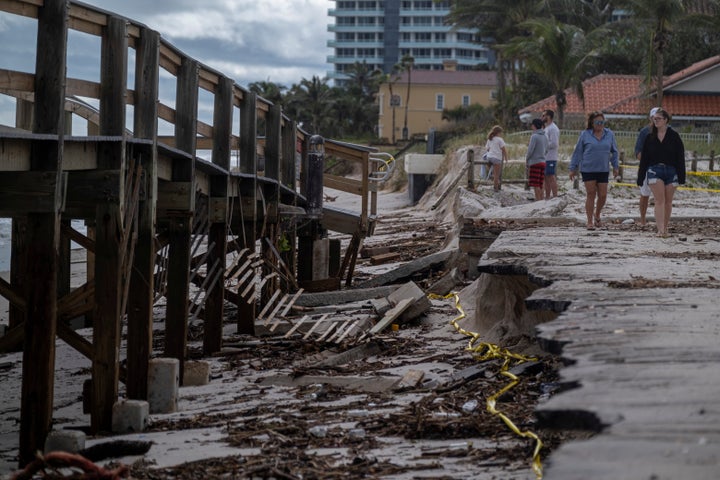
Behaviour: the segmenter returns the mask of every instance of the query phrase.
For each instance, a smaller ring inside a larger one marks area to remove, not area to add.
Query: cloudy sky
[[[327,0],[90,0],[86,3],[142,23],[159,32],[163,38],[198,61],[224,73],[243,86],[256,81],[272,81],[289,87],[305,78],[325,77],[329,68],[325,58],[332,52],[327,47],[329,17],[327,12],[335,3]],[[34,21],[3,13],[0,17],[0,54],[6,59],[0,61],[3,65],[13,57],[20,70],[32,71],[34,67],[34,52],[29,47],[34,45]],[[81,59],[70,56],[68,60],[68,73],[72,76],[73,70]],[[78,42],[77,35],[69,38],[69,43]],[[80,72],[79,78],[87,77]]]

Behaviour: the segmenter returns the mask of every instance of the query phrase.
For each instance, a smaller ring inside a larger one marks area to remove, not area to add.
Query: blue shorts
[[[557,160],[546,160],[545,165],[545,174],[546,176],[551,175],[556,175]]]
[[[605,172],[581,172],[582,180],[583,182],[594,181],[598,183],[609,183],[609,172]]]
[[[673,166],[662,164],[653,165],[648,167],[646,178],[649,185],[652,185],[660,181],[667,185],[679,186],[679,182],[676,170]]]

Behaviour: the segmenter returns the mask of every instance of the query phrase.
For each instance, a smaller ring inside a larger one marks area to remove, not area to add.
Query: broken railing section
[[[374,336],[380,334],[393,324],[401,324],[409,322],[425,314],[433,306],[423,291],[412,281],[400,286],[384,287],[343,292],[305,293],[302,289],[294,294],[279,295],[266,305],[257,318],[255,329],[260,334],[273,335],[304,340],[350,345],[365,343],[372,340]]]

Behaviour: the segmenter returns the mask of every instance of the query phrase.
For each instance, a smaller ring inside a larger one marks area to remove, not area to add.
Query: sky
[[[163,38],[188,55],[234,79],[240,85],[246,87],[250,82],[269,81],[289,87],[303,79],[311,79],[314,75],[324,79],[330,67],[325,61],[331,51],[327,46],[328,35],[327,26],[330,21],[327,10],[335,4],[327,0],[253,0],[89,0],[84,3],[115,13],[143,24],[159,32]],[[15,15],[0,13],[0,53],[4,58],[0,63],[13,61],[20,65],[19,71],[32,71],[34,67],[34,21]],[[81,69],[81,54],[68,57],[68,74]],[[68,44],[78,40],[71,36]],[[78,78],[89,77],[79,72]]]
[[[159,32],[164,40],[199,62],[232,78],[238,85],[247,88],[250,83],[267,81],[277,83],[288,88],[304,79],[325,78],[331,67],[326,61],[332,50],[327,47],[329,36],[327,27],[331,20],[327,11],[334,6],[334,2],[326,0],[90,0],[84,3],[130,19]],[[36,20],[0,11],[0,68],[32,73],[35,68]],[[99,82],[99,67],[100,41],[98,37],[70,30],[68,36],[67,77]],[[0,94],[0,124],[13,125],[15,100]],[[175,94],[161,87],[161,101],[172,106]],[[132,59],[130,59],[128,84],[132,87]],[[206,102],[201,97],[200,116],[205,114],[203,106]],[[161,72],[161,84],[170,79]]]

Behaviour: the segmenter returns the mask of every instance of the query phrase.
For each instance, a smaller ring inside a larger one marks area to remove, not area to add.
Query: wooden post
[[[712,150],[710,151],[709,164],[709,171],[714,171],[714,150]]]
[[[134,130],[134,137],[141,139],[150,139],[153,143],[151,148],[139,148],[133,153],[143,167],[144,195],[140,200],[138,210],[138,235],[131,274],[127,314],[127,376],[126,385],[128,398],[132,399],[147,400],[148,365],[152,350],[152,337],[154,289],[154,271],[156,255],[155,244],[155,225],[157,190],[157,106],[159,86],[159,56],[160,34],[145,27],[141,27],[140,34],[136,48]]]
[[[282,136],[282,165],[281,178],[282,184],[296,192],[298,188],[297,167],[297,126],[295,122],[286,119],[283,127]],[[297,249],[297,223],[293,221],[283,225],[282,231],[287,241],[288,250],[280,252],[283,260],[289,268],[292,273],[296,272],[297,262],[296,247]],[[297,196],[292,196],[293,205],[297,205]]]
[[[25,319],[20,423],[19,466],[23,467],[34,459],[37,450],[43,450],[45,439],[51,428],[54,392],[55,343],[57,312],[57,284],[60,206],[57,200],[52,211],[29,214],[27,222],[27,252],[24,271],[38,288],[29,288],[25,290],[27,307]],[[58,135],[57,141],[34,142],[31,147],[31,170],[52,172],[55,176],[56,199],[60,198],[61,180],[63,164],[63,147],[67,29],[69,1],[64,0],[45,0],[42,6],[38,7],[37,49],[35,69],[35,100],[33,118],[33,133]]]
[[[475,190],[475,184],[474,179],[475,175],[474,168],[474,152],[471,148],[467,153],[468,171],[467,182],[467,186],[468,190],[473,191]]]
[[[171,358],[178,358],[180,365],[180,378],[182,382],[186,349],[189,308],[189,274],[191,266],[191,250],[192,216],[195,207],[194,162],[196,146],[199,78],[197,61],[184,56],[177,76],[176,101],[175,141],[178,149],[188,153],[190,157],[173,161],[172,181],[190,183],[189,192],[190,212],[180,212],[170,220],[169,233],[169,248],[166,323],[166,336],[165,355]]]
[[[242,189],[239,193],[239,207],[244,212],[240,242],[240,249],[247,249],[249,256],[255,253],[257,206],[257,110],[257,94],[250,92],[244,92],[244,97],[240,107],[240,132],[239,137],[240,173],[252,175],[249,179],[242,181]],[[254,301],[248,302],[239,295],[237,307],[238,314],[237,323],[237,333],[254,335],[254,325],[256,314],[256,305]]]
[[[215,175],[210,178],[210,225],[208,238],[207,275],[214,275],[215,279],[208,282],[205,303],[203,353],[210,354],[220,351],[222,344],[222,326],[224,318],[224,276],[226,268],[227,241],[228,225],[227,220],[228,198],[228,186],[229,176],[225,175]],[[234,82],[230,79],[220,76],[215,94],[214,107],[212,162],[228,172],[230,168],[231,144],[233,113],[233,94]]]
[[[265,176],[277,181],[277,183],[267,183],[264,189],[266,204],[264,215],[265,221],[265,236],[273,246],[277,246],[278,230],[278,215],[280,195],[280,184],[282,133],[282,113],[280,105],[274,105],[269,108],[266,118],[265,167]],[[266,263],[263,267],[263,276],[269,275],[272,271],[268,264],[278,262],[266,241],[261,243],[261,250]],[[278,288],[278,281],[274,278],[266,283],[261,293],[261,302],[263,306],[267,303]]]
[[[71,286],[71,239],[61,234],[59,239],[60,243],[59,248],[58,281],[58,299],[70,292]],[[64,135],[72,135],[72,112],[65,112],[64,127]],[[67,218],[61,218],[61,223],[64,227],[71,228],[71,219]]]
[[[27,246],[24,237],[27,231],[27,219],[24,217],[17,217],[12,219],[11,242],[11,250],[10,281],[13,286],[19,290],[23,288],[23,281],[25,278],[23,261],[27,253]],[[16,127],[25,130],[32,131],[33,127],[33,103],[22,99],[17,99],[16,108]],[[12,328],[21,325],[25,317],[25,312],[15,306],[11,303],[9,306],[9,327]]]
[[[691,166],[691,170],[692,172],[696,172],[697,170],[697,152],[693,150],[692,155]]]
[[[121,174],[117,188],[120,193],[117,199],[98,204],[96,208],[95,229],[96,240],[95,263],[95,307],[93,311],[93,341],[94,353],[92,376],[91,430],[95,432],[112,430],[112,409],[118,398],[120,333],[122,294],[121,270],[123,254],[120,247],[120,239],[123,228],[121,207],[125,200],[124,181]],[[100,101],[100,135],[123,137],[125,132],[127,79],[127,24],[124,18],[110,16],[102,39]],[[98,146],[97,169],[125,171],[125,145],[124,141],[104,141]]]

